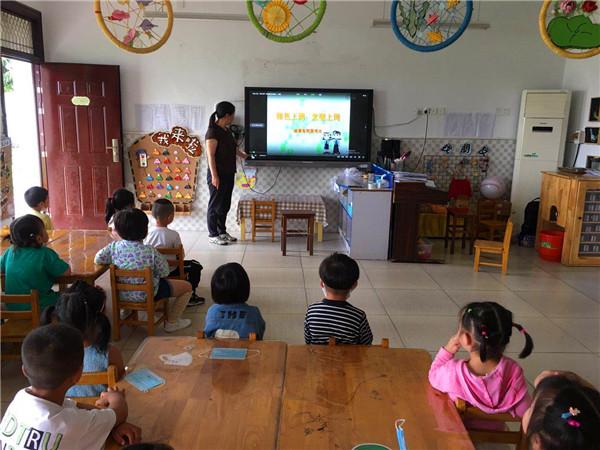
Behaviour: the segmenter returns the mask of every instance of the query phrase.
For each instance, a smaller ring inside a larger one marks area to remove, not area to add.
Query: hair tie
[[[580,414],[581,411],[576,408],[570,407],[569,406],[569,411],[561,414],[561,418],[565,420],[567,420],[566,421],[568,425],[573,427],[578,428],[582,425],[581,424],[580,422],[572,418]]]
[[[480,333],[487,341],[488,337],[488,333],[487,326],[485,325],[481,325],[480,328]]]

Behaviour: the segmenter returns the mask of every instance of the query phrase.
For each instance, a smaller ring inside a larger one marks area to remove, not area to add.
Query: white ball
[[[501,198],[505,194],[507,186],[505,181],[503,177],[497,176],[492,176],[483,180],[480,186],[480,191],[482,195],[486,198],[495,200]]]

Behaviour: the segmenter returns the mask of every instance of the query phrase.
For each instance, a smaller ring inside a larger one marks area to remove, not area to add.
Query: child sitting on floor
[[[589,383],[574,373],[570,372],[544,371],[534,381],[535,389],[531,406],[525,413],[522,420],[522,426],[527,438],[528,448],[532,450],[587,450],[600,448],[600,392]]]
[[[122,210],[135,207],[135,198],[133,193],[124,188],[119,188],[113,192],[113,196],[107,199],[105,210],[105,221],[107,224],[108,229],[114,239],[118,241],[119,237],[114,229],[114,220],[116,213]]]
[[[498,413],[509,413],[514,417],[522,417],[531,402],[522,368],[514,360],[502,355],[510,340],[513,326],[522,333],[525,339],[525,346],[518,357],[524,358],[531,354],[533,347],[532,338],[521,325],[513,322],[513,316],[511,312],[495,302],[474,302],[463,307],[459,314],[459,330],[437,354],[429,370],[429,381],[435,389],[447,393],[452,401],[459,398],[489,414]],[[467,360],[453,358],[461,347],[470,353]],[[489,423],[480,421],[467,424],[479,428],[495,428]],[[504,427],[504,423],[498,422],[498,428]]]
[[[246,304],[250,294],[250,283],[248,275],[242,266],[237,263],[227,263],[217,268],[213,275],[211,282],[211,292],[213,300],[216,304],[209,308],[206,317],[204,330],[206,337],[247,339],[250,333],[256,333],[257,339],[262,340],[266,326],[259,309],[255,306],[250,306]]]
[[[124,365],[123,358],[119,349],[109,343],[111,332],[110,322],[103,312],[105,307],[106,295],[103,289],[97,286],[92,286],[82,281],[77,281],[62,293],[56,305],[46,308],[43,314],[42,324],[59,323],[70,325],[82,332],[84,342],[84,354],[83,373],[106,371],[109,365],[116,366],[118,379],[124,374]],[[67,397],[91,397],[98,396],[107,389],[107,385],[79,385],[71,387],[66,393]]]
[[[190,326],[192,320],[180,318],[191,296],[192,287],[188,281],[166,278],[170,272],[167,259],[154,248],[143,243],[148,231],[148,218],[144,212],[135,208],[131,208],[120,211],[115,215],[114,222],[115,229],[121,240],[112,242],[98,252],[95,257],[95,263],[105,265],[114,264],[117,268],[127,270],[140,270],[151,267],[153,276],[154,300],[170,298],[167,308],[167,319],[164,326],[165,331],[173,332]],[[146,294],[142,291],[125,291],[120,293],[121,299],[125,301],[140,302],[146,301]],[[143,284],[143,279],[133,278],[126,281],[133,284]]]
[[[178,232],[167,227],[173,222],[175,215],[175,208],[172,202],[167,199],[162,198],[154,201],[152,208],[152,214],[156,222],[156,226],[149,231],[144,243],[157,248],[177,248],[183,245]],[[197,260],[187,260],[183,262],[186,279],[192,284],[192,296],[187,306],[197,306],[205,303],[205,299],[195,294],[200,281],[201,273],[203,267]],[[179,270],[177,266],[170,274],[170,276],[179,276]],[[168,262],[176,259],[175,255],[166,255]]]
[[[365,312],[353,306],[347,301],[352,291],[356,288],[360,273],[359,267],[355,260],[344,254],[334,253],[323,260],[319,266],[320,283],[324,296],[322,301],[311,304],[308,308],[304,324],[304,335],[306,344],[327,344],[330,337],[335,338],[337,343],[344,344],[353,344],[368,345],[372,344],[373,336]]]
[[[77,449],[96,450],[102,449],[108,436],[111,432],[116,441],[122,445],[139,442],[141,429],[125,422],[128,414],[128,409],[123,393],[117,390],[105,391],[97,404],[101,409],[79,404],[64,397],[67,390],[79,381],[82,373],[82,366],[84,355],[82,336],[75,328],[60,324],[39,327],[30,332],[23,342],[21,352],[23,373],[30,383],[30,387],[19,390],[8,407],[0,425],[2,448],[21,449],[50,449],[73,450]]]
[[[24,195],[25,201],[30,208],[30,214],[34,215],[41,219],[44,224],[45,229],[49,231],[53,229],[53,225],[50,216],[44,211],[47,211],[49,204],[49,195],[48,190],[42,187],[35,186],[28,189]]]
[[[0,271],[5,274],[5,282],[4,293],[9,294],[20,294],[27,295],[34,289],[38,291],[40,307],[44,308],[56,303],[59,294],[51,289],[58,276],[70,274],[69,265],[59,257],[55,251],[45,246],[48,241],[48,235],[41,219],[33,215],[26,215],[14,220],[10,226],[10,239],[12,244],[0,258]],[[10,304],[8,309],[17,310],[30,310],[30,306],[24,305]]]

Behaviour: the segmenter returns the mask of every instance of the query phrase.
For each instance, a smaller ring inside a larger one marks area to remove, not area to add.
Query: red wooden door
[[[49,208],[55,228],[70,229],[105,229],[104,212],[106,200],[116,188],[123,186],[121,114],[119,66],[57,63],[46,63],[39,66],[37,83],[42,88],[38,92],[38,101],[42,107],[40,117],[40,139],[46,170],[46,181],[49,192]]]

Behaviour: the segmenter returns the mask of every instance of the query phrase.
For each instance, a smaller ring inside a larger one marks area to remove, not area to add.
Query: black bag
[[[525,236],[535,236],[537,227],[538,213],[539,211],[540,201],[539,197],[529,202],[526,206],[524,212],[524,218],[523,222],[519,236],[519,240],[523,240]]]
[[[194,260],[184,260],[184,273],[185,271],[187,281],[189,281],[192,286],[194,293],[200,282],[201,276],[201,272],[203,267],[198,261]]]
[[[200,282],[201,276],[201,271],[203,270],[203,266],[199,262],[195,260],[184,260],[184,267],[185,279],[192,285],[193,293],[194,293]],[[179,276],[179,269],[177,268],[171,272],[168,276]]]

